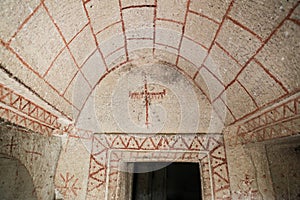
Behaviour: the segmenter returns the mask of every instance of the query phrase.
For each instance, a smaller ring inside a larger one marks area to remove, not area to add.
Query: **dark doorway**
[[[200,172],[198,163],[173,163],[159,170],[143,173],[135,173],[133,177],[132,200],[201,200],[201,193]],[[150,168],[154,165],[157,165],[157,163],[135,163],[135,168]]]

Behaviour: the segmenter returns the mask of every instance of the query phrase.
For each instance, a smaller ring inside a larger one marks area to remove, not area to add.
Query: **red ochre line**
[[[215,45],[219,47],[224,53],[234,61],[241,67],[243,67],[236,58],[235,58],[222,46],[217,42],[215,42]]]
[[[257,108],[259,108],[259,107],[255,99],[250,93],[244,85],[237,79],[236,82],[241,86],[251,99]]]
[[[48,111],[43,108],[32,102],[28,99],[16,93],[12,90],[8,88],[1,84],[0,83],[0,87],[1,87],[7,91],[9,91],[5,96],[1,96],[0,101],[4,103],[6,102],[2,101],[2,99],[3,99],[7,96],[11,94],[18,96],[18,98],[14,101],[16,102],[12,102],[11,103],[12,99],[10,99],[10,106],[11,106],[17,109],[23,113],[32,117],[38,120],[40,120],[44,123],[49,124],[47,125],[52,125],[55,127],[57,126],[53,123],[57,120],[58,117],[54,115]],[[49,115],[48,118],[51,117],[52,119],[54,118],[53,122],[52,124],[47,122],[47,119],[41,119],[31,114],[37,109],[39,109],[44,113]],[[21,108],[21,104],[18,106],[19,107],[12,105],[18,101],[20,101],[24,100],[28,102]],[[24,109],[24,108],[29,105],[33,105],[31,106],[36,107],[29,113],[25,112]]]
[[[145,98],[146,112],[146,124],[147,128],[149,124],[149,116],[148,111],[149,113],[149,109],[148,94],[147,96],[148,92],[147,85],[146,81],[144,85],[145,89],[145,95],[146,93]]]
[[[269,70],[266,70],[268,69],[264,67],[262,63],[261,63],[255,58],[253,58],[253,61],[257,63],[272,79],[278,84],[279,84],[286,93],[289,93],[288,89],[284,86],[282,82],[280,82],[272,73],[271,74]]]
[[[17,37],[16,36],[19,32],[30,19],[37,11],[42,5],[42,1],[33,11],[30,15],[26,17],[26,18],[22,23],[17,29],[17,30],[9,40],[7,43],[9,46],[13,38]]]
[[[33,151],[29,151],[25,150],[26,153],[38,155],[42,156],[42,153],[37,152]]]
[[[221,80],[220,81],[219,77],[214,74],[207,66],[203,64],[203,68],[204,68],[219,82],[225,89],[225,86]]]
[[[66,46],[64,46],[59,52],[53,60],[50,65],[46,71],[42,76],[44,78],[47,76],[50,70],[51,69],[58,58],[66,48]]]
[[[227,15],[228,15],[232,8],[235,1],[236,0],[232,0],[229,5],[224,16],[223,17],[221,23],[220,23],[218,28],[216,32],[209,48],[208,49],[207,55],[206,56],[203,61],[203,63],[199,66],[201,67],[206,61],[214,44],[216,40],[223,25]],[[199,72],[199,70],[198,70],[195,75],[194,78],[195,79]]]
[[[44,3],[43,1],[42,4],[47,13],[51,20],[54,25],[59,33],[66,47],[67,48],[70,55],[78,70],[79,70],[83,77],[86,81],[90,87],[92,87],[83,73],[82,73],[80,68],[74,56],[71,51],[65,38],[62,32],[58,26],[50,13],[48,9]]]
[[[126,61],[128,60],[125,61],[120,63],[114,67],[106,71],[107,72],[103,75],[101,77],[98,81],[97,84],[95,84],[89,93],[82,106],[79,110],[78,108],[79,113],[82,113],[81,112],[85,106],[90,96],[95,89],[97,85],[99,85],[100,82],[108,75],[112,72],[114,71],[128,62],[132,61],[130,60]],[[80,114],[79,114],[75,120],[75,123],[77,123],[79,118]]]
[[[262,127],[260,125],[258,126],[257,127],[255,123],[253,127],[252,125],[251,127],[251,123],[256,120],[260,120],[260,118],[265,117],[269,113],[277,111],[276,112],[278,113],[277,109],[283,107],[284,107],[288,104],[292,102],[294,102],[294,107],[296,111],[295,116],[298,114],[297,109],[296,102],[299,98],[293,99],[285,103],[279,105],[272,109],[270,109],[264,112],[260,115],[254,118],[250,119],[243,124],[248,124],[250,126],[250,130],[246,130],[249,132],[255,130]],[[291,117],[289,116],[278,119],[275,119],[271,122],[266,122],[262,125],[267,125],[279,122],[285,120],[289,119]],[[283,115],[284,117],[285,115],[285,113]],[[284,108],[284,112],[286,111],[285,110]]]
[[[186,22],[187,22],[188,11],[190,6],[191,0],[187,0],[187,7],[185,13],[184,20],[182,28],[182,32],[180,42],[179,41],[178,53],[176,61],[176,65],[178,64],[180,53],[180,51],[183,39],[185,31]]]
[[[264,105],[259,108],[260,109],[267,108],[269,106],[273,105],[273,104],[282,100],[289,96],[297,93],[298,92],[300,91],[295,91],[295,92],[287,94],[284,95],[278,98],[273,100],[274,101],[271,101]],[[258,109],[257,109],[253,111],[244,116],[229,124],[229,126],[234,124],[235,123],[244,119],[250,116],[255,113]],[[280,105],[274,108],[275,109],[277,108],[280,107]],[[262,115],[268,112],[269,110],[265,112]],[[251,118],[249,121],[252,120]]]
[[[153,40],[153,38],[127,38],[127,40]]]
[[[214,19],[207,16],[201,13],[196,12],[192,10],[189,10],[190,13],[200,16],[207,19],[212,22],[217,24],[221,24],[215,20]]]
[[[279,30],[286,20],[288,20],[294,11],[300,3],[300,1],[298,1],[294,7],[290,10],[288,14],[280,23],[271,33],[268,38],[264,41],[264,43],[261,48],[262,50],[262,48],[271,38],[275,33]]]
[[[129,92],[129,97],[133,99],[140,99],[144,97],[145,101],[146,113],[145,120],[145,124],[148,128],[149,122],[149,98],[152,99],[154,95],[162,98],[165,94],[166,96],[166,91],[164,88],[163,92],[148,92],[148,89],[146,80],[145,79],[144,87],[144,91],[142,92]]]
[[[65,49],[66,47],[65,45],[59,52],[56,56],[51,63],[49,67],[45,73],[42,77],[45,78],[54,64],[57,59],[62,53]],[[68,43],[68,46],[83,30],[90,24],[88,23],[85,25],[84,25],[82,29],[74,36],[73,37]]]
[[[41,75],[32,68],[29,64],[25,62],[23,58],[14,51],[11,47],[6,44],[0,39],[2,45],[6,47],[11,53],[15,55],[20,62],[31,71],[38,77],[42,80],[55,92],[60,96],[68,103],[73,106],[74,106],[70,101],[60,94],[60,92],[55,88],[47,81],[41,77]],[[62,111],[58,109],[54,106],[49,103],[48,104],[53,108],[58,111],[69,119],[70,119],[70,117],[64,114],[63,111]],[[31,89],[29,90],[33,90],[29,87],[27,86],[26,87]],[[47,101],[42,98],[43,100],[43,101],[47,102]]]
[[[185,23],[174,20],[165,18],[156,18],[156,20],[163,21],[165,21],[178,24],[181,25],[183,25]]]
[[[117,24],[122,23],[121,19],[120,21],[117,21],[105,27],[96,33],[94,34],[97,35],[103,32]]]
[[[195,68],[196,70],[198,66],[193,63],[188,59],[180,55],[178,56],[183,59],[187,62],[194,66]],[[179,67],[180,66],[176,65],[177,66]],[[192,78],[192,77],[191,76],[191,78]]]
[[[179,50],[175,47],[168,45],[160,43],[155,42],[155,46],[156,45],[167,47],[175,50],[177,51]],[[156,50],[160,50],[162,49],[158,49]]]
[[[105,66],[106,70],[107,72],[108,70],[108,69],[106,61],[102,52],[100,48],[99,47],[99,46],[95,32],[93,27],[91,23],[91,20],[89,15],[85,4],[83,0],[82,1],[84,10],[86,14],[87,20],[88,18],[88,23],[90,27],[90,29],[92,33],[96,47],[98,51],[99,52]]]
[[[83,3],[84,5],[91,1],[92,0],[83,0]]]
[[[271,33],[268,37],[263,43],[257,50],[254,55],[250,58],[249,59],[242,68],[231,82],[227,85],[225,89],[219,96],[221,96],[225,90],[229,87],[236,81],[238,77],[242,72],[255,57],[263,48],[268,42],[272,37],[281,27],[284,23],[290,16],[297,6],[299,5],[300,1],[294,6],[295,7],[291,9],[289,13],[279,24]],[[248,116],[248,114],[241,118],[241,119],[247,116]],[[272,76],[274,77],[273,74]],[[239,118],[238,120],[240,120]]]
[[[215,44],[213,43],[217,40],[216,39],[218,36],[222,26],[223,26],[225,20],[232,8],[235,1],[236,0],[232,0],[229,5],[224,16],[223,17],[221,22],[218,28],[211,44],[208,51],[209,54],[211,50],[213,45]]]
[[[287,19],[293,22],[299,26],[300,26],[300,20],[299,20],[292,18]]]
[[[162,97],[166,95],[166,91],[164,88],[162,92],[146,92],[148,93],[142,92],[129,92],[129,97],[133,99],[141,99],[145,97],[146,96],[150,99],[156,99],[156,96],[158,96],[158,98],[164,98]]]
[[[129,58],[128,48],[127,39],[127,37],[125,29],[125,24],[123,16],[122,7],[122,2],[123,1],[119,0],[119,9],[122,26],[122,31],[124,36],[124,40],[125,52],[127,62]]]
[[[80,67],[81,68],[85,65],[90,58],[94,55],[97,50],[98,52],[98,50],[96,47],[89,56],[88,56]]]
[[[71,79],[64,91],[62,93],[63,96],[67,95],[66,94],[66,93],[72,84],[73,81],[78,74],[79,72],[78,70]]]
[[[245,26],[236,20],[229,16],[227,16],[227,20],[228,19],[234,23],[236,25],[247,31],[257,38],[260,42],[263,42],[263,39],[256,33],[249,28]]]
[[[154,8],[157,6],[153,5],[130,5],[132,6],[127,6],[122,8],[121,10],[131,9],[136,8]]]
[[[173,66],[187,77],[191,79],[197,87],[205,96],[210,103],[211,103],[210,97],[209,99],[208,96],[204,91],[196,82],[191,75],[190,76],[187,72],[177,65],[171,65]],[[197,68],[195,64],[191,63],[190,61],[185,58],[181,56],[178,56],[182,59],[183,59],[192,65],[196,68]]]
[[[222,97],[218,98],[223,102],[229,112],[233,118],[235,121],[236,119],[236,118],[231,110],[225,102]],[[226,118],[226,117],[225,116],[225,118]],[[225,121],[225,120],[224,119],[224,121]]]
[[[190,63],[194,66],[196,66],[196,69],[200,68],[194,63],[182,55],[179,55],[178,62],[179,62],[179,58],[182,58]],[[178,64],[179,63],[176,64],[177,66]],[[201,67],[201,66],[200,65],[200,67]]]
[[[154,9],[153,24],[153,43],[152,50],[152,54],[154,57],[155,50],[156,34],[156,28],[157,12],[157,0],[154,0],[154,4],[155,8]]]
[[[183,36],[183,37],[197,44],[206,50],[208,50],[208,47],[207,47],[199,42],[186,35]]]
[[[205,91],[204,93],[204,91],[200,86],[198,83],[196,83],[195,79],[179,66],[178,65],[174,65],[176,69],[177,68],[180,71],[186,76],[189,77],[200,90],[205,96],[210,103],[211,103],[211,101],[209,97],[208,98],[208,93],[207,95]],[[194,66],[195,68],[196,70],[197,68],[197,66],[189,60],[183,57],[184,56],[179,56],[179,58],[183,59],[187,62]]]
[[[279,24],[271,33],[268,37],[263,43],[257,50],[254,55],[250,58],[249,59],[242,68],[231,82],[227,85],[225,89],[219,96],[221,96],[225,90],[235,82],[238,77],[242,72],[255,57],[263,48],[268,42],[272,37],[281,27],[288,18],[289,20],[289,18],[298,5],[299,5],[300,1],[298,1],[298,2],[289,12],[289,13]],[[241,118],[242,119],[249,115],[248,114]],[[280,85],[283,86],[282,82]],[[270,76],[273,77],[274,77],[274,75]],[[286,92],[288,91],[286,90],[285,90]],[[269,74],[271,74],[270,72]],[[239,118],[238,120],[240,120]]]
[[[114,54],[115,53],[124,48],[125,48],[125,46],[121,46],[123,47],[120,47],[109,53],[104,57],[107,58]]]

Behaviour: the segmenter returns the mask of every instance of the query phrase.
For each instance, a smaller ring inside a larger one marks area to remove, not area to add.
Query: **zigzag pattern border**
[[[87,195],[89,199],[105,199],[104,192],[106,188],[107,177],[109,177],[109,182],[115,183],[109,186],[110,195],[114,196],[117,187],[116,183],[118,178],[119,173],[117,169],[123,154],[121,153],[126,153],[133,158],[137,157],[145,151],[149,152],[148,157],[153,160],[158,159],[164,159],[177,158],[183,161],[188,162],[196,158],[190,153],[193,152],[200,156],[200,152],[207,152],[207,156],[197,158],[201,165],[202,171],[211,172],[211,176],[207,173],[202,173],[203,186],[206,187],[203,196],[216,199],[231,199],[230,186],[225,149],[222,135],[216,135],[156,135],[143,138],[122,134],[102,134],[100,135],[95,135],[93,139],[93,150],[90,159],[90,165]],[[168,155],[170,151],[176,151],[187,152],[185,153]],[[108,155],[111,153],[113,155],[110,160]],[[114,151],[120,152],[117,155]]]
[[[30,100],[17,93],[1,84],[0,85],[0,102],[3,103],[8,106],[15,109],[20,112],[36,120],[53,128],[58,129],[62,126],[61,125],[58,121],[58,117],[53,114],[50,112],[34,103]]]
[[[35,132],[39,133],[43,135],[52,135],[54,129],[51,127],[43,124],[37,121],[32,120],[18,114],[8,109],[4,108],[0,106],[0,118],[6,119],[7,120],[11,123],[27,128]]]
[[[233,125],[227,128],[225,135],[227,144],[230,146],[241,144],[245,144],[264,141],[272,139],[284,137],[299,134],[300,130],[300,95],[290,100],[275,107],[264,112],[258,116],[248,120],[241,124],[237,125]]]

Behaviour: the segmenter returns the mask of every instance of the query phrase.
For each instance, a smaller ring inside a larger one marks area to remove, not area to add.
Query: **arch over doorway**
[[[0,154],[0,175],[1,179],[0,186],[0,198],[6,200],[12,199],[19,200],[17,199],[28,200],[37,200],[37,196],[34,184],[31,176],[29,172],[25,166],[17,159],[10,156],[4,154]]]

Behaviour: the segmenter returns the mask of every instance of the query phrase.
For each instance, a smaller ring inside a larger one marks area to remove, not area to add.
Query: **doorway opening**
[[[36,200],[38,199],[32,177],[26,167],[17,159],[7,155],[3,154],[0,153],[0,199],[9,199],[20,200],[25,199]]]
[[[151,171],[143,173],[134,173],[133,176],[132,192],[132,196],[131,200],[201,200],[201,189],[200,170],[199,163],[174,162],[170,164],[163,168],[159,169],[155,171]],[[146,162],[134,163],[134,169],[137,171],[142,168],[143,169],[152,169],[156,166],[163,163]]]

